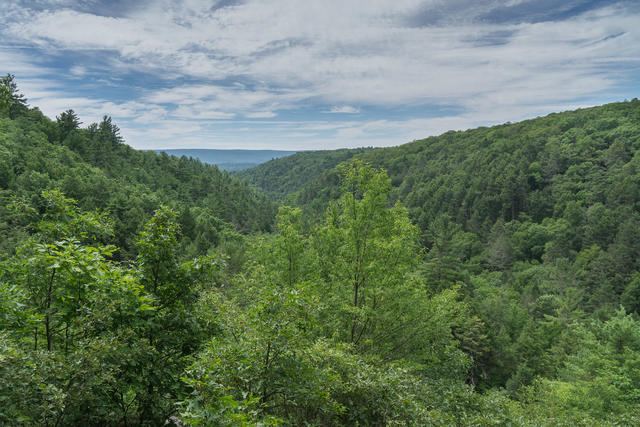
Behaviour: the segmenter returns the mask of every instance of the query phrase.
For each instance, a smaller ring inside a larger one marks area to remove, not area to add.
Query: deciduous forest
[[[11,74],[0,80],[0,425],[221,425],[407,426],[424,425],[639,425],[640,417],[640,100],[629,101],[550,115],[518,123],[445,134],[390,148],[297,153],[233,175],[194,159],[137,151],[126,145],[111,117],[85,126],[73,110],[62,111],[53,121],[28,103]]]

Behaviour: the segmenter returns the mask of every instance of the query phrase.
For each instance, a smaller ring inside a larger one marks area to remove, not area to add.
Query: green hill
[[[247,170],[237,172],[236,174],[262,190],[276,200],[284,200],[286,196],[300,190],[323,173],[333,168],[339,164],[367,151],[372,148],[360,148],[358,149],[346,149],[300,152],[286,157],[274,159]]]
[[[391,148],[381,148],[357,154],[354,158],[386,171],[391,179],[390,203],[400,202],[407,207],[411,221],[421,229],[422,243],[427,250],[423,270],[431,287],[446,289],[458,285],[467,290],[481,320],[487,325],[492,351],[476,359],[481,384],[503,386],[514,389],[531,382],[536,375],[555,375],[557,364],[533,360],[537,357],[523,348],[526,333],[544,329],[544,322],[557,316],[575,319],[588,314],[606,320],[620,305],[630,312],[640,314],[638,286],[640,274],[640,131],[640,101],[635,100],[560,113],[521,122],[445,134]],[[328,205],[341,194],[339,169],[328,167],[311,174],[318,175],[301,189],[296,183],[309,177],[291,174],[287,181],[272,180],[262,183],[264,190],[288,196],[290,201],[303,208],[309,217],[320,218]],[[300,165],[312,162],[310,153],[299,153],[295,156],[261,165],[260,176],[271,176],[286,161],[289,170],[298,170],[295,159]],[[487,305],[492,298],[513,310],[522,310],[520,320],[511,319],[504,311]],[[541,355],[554,350],[556,344],[551,339],[534,351]],[[501,303],[495,289],[508,289],[511,295]],[[321,157],[312,160],[317,166],[323,162]],[[245,172],[245,176],[255,173],[256,169]]]
[[[452,132],[390,148],[381,148],[364,152],[344,151],[344,159],[354,157],[386,170],[392,182],[392,200],[402,201],[409,209],[412,219],[424,229],[441,214],[446,214],[466,230],[486,236],[497,220],[509,221],[527,217],[536,222],[562,215],[569,205],[581,205],[582,215],[598,203],[610,209],[636,209],[638,191],[635,186],[636,154],[640,147],[640,102],[634,101],[554,114],[522,122],[460,132]],[[327,202],[338,195],[336,163],[342,160],[338,152],[301,153],[269,162],[238,174],[262,189],[281,198],[290,197],[296,204],[322,211]]]
[[[51,121],[36,108],[26,110],[14,119],[0,116],[0,194],[4,195],[2,206],[8,206],[10,196],[35,201],[43,190],[58,189],[78,201],[80,208],[107,210],[114,216],[115,242],[121,249],[118,256],[129,257],[133,254],[135,233],[161,204],[165,204],[181,212],[184,232],[189,236],[188,253],[205,252],[209,246],[218,242],[217,234],[227,227],[240,232],[265,231],[270,229],[275,211],[274,205],[263,196],[250,189],[248,185],[213,166],[204,164],[197,159],[134,150],[123,142],[117,126],[106,115],[101,123],[92,124],[82,130],[72,119],[70,125],[64,121],[72,118],[67,111],[58,121]],[[2,227],[5,245],[12,240],[10,234],[16,229],[4,223]]]

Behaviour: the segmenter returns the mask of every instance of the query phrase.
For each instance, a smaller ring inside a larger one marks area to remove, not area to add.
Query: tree
[[[279,233],[278,247],[284,255],[285,266],[280,270],[285,272],[285,277],[284,281],[290,288],[297,282],[301,275],[304,268],[309,266],[303,263],[310,261],[302,259],[305,252],[305,239],[302,234],[302,211],[297,208],[292,208],[285,206],[279,209],[276,221]]]
[[[141,419],[161,425],[175,410],[174,403],[178,396],[184,392],[182,384],[176,381],[186,365],[186,358],[198,348],[202,339],[201,329],[193,308],[198,296],[198,271],[200,262],[206,268],[210,260],[198,260],[194,263],[179,264],[178,253],[179,248],[178,239],[179,228],[176,212],[163,205],[145,225],[137,242],[138,253],[137,264],[137,274],[144,289],[151,298],[153,306],[147,313],[145,325],[139,332],[145,338],[147,351],[140,363],[142,370],[131,380],[136,382],[136,399],[138,407],[138,415]]]
[[[407,210],[399,204],[389,206],[390,181],[385,171],[356,160],[340,166],[342,196],[328,207],[326,222],[315,232],[314,243],[320,277],[315,278],[317,289],[326,305],[321,316],[326,336],[349,344],[354,350],[364,354],[374,354],[386,362],[394,360],[410,360],[430,373],[441,372],[451,378],[465,377],[468,365],[465,355],[461,352],[454,331],[463,329],[473,322],[465,305],[459,303],[457,289],[450,289],[435,295],[415,269],[422,255],[417,243],[418,237],[417,229],[409,220]]]
[[[105,115],[102,120],[98,126],[98,134],[100,139],[102,143],[110,144],[110,149],[122,143],[123,139],[120,134],[120,130],[118,126],[113,122],[111,117]]]
[[[60,142],[64,141],[69,134],[74,130],[78,129],[81,123],[78,117],[75,112],[71,109],[64,111],[60,116],[57,116],[56,118],[59,129],[60,135]]]
[[[127,405],[122,403],[131,386],[124,379],[134,352],[123,337],[135,326],[145,300],[137,283],[126,269],[120,268],[110,261],[114,248],[96,243],[102,234],[110,233],[110,226],[103,215],[80,211],[72,200],[55,191],[42,193],[43,210],[38,221],[30,227],[37,232],[24,242],[18,253],[0,264],[0,296],[5,300],[0,306],[1,346],[0,383],[4,385],[0,398],[0,424],[74,425],[95,424],[127,424]]]
[[[390,304],[393,304],[394,294],[400,289],[408,274],[415,265],[418,259],[417,230],[409,221],[406,209],[398,205],[388,209],[388,197],[391,187],[390,181],[385,172],[374,168],[360,161],[353,161],[339,167],[342,180],[342,197],[328,208],[326,224],[318,231],[317,251],[327,289],[323,292],[335,300],[330,303],[342,312],[336,318],[342,323],[335,329],[344,340],[356,346],[366,346],[376,333],[382,333],[392,325],[387,324]]]
[[[11,104],[10,92],[8,87],[4,85],[0,85],[0,113],[6,113],[9,108]]]
[[[18,115],[27,111],[27,101],[23,94],[18,91],[17,84],[14,79],[14,75],[9,73],[0,79],[0,112],[8,115],[12,119],[16,118]]]
[[[120,172],[117,163],[116,149],[122,146],[123,140],[119,128],[112,120],[110,116],[105,115],[99,124],[91,124],[87,129],[90,136],[90,142],[88,152],[91,161],[103,168],[116,174]]]
[[[427,233],[429,248],[426,258],[426,262],[421,268],[427,277],[428,285],[437,291],[452,287],[455,283],[468,281],[468,274],[467,270],[471,264],[472,259],[477,258],[482,248],[478,238],[472,233],[466,233],[462,231],[462,227],[454,222],[449,215],[441,214],[430,224]]]

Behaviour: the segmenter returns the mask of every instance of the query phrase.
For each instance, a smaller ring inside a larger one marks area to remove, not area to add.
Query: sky
[[[110,115],[128,144],[139,149],[188,148],[304,150],[372,146],[393,146],[445,132],[522,120],[556,112],[635,98],[640,95],[640,0],[321,0],[13,0],[0,3],[0,74],[13,73],[22,93],[52,119],[71,107],[86,126]]]

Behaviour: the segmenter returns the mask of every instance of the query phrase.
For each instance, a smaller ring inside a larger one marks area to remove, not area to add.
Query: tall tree
[[[81,123],[76,113],[71,109],[70,109],[60,114],[62,115],[56,117],[59,129],[60,135],[60,142],[64,141],[67,136],[74,130],[78,129]]]
[[[24,95],[18,91],[17,83],[15,81],[15,76],[9,73],[0,79],[0,114],[7,114],[12,119],[27,111],[27,100]]]
[[[146,325],[141,332],[145,339],[148,350],[143,363],[143,370],[134,380],[138,383],[137,399],[139,418],[161,424],[170,416],[175,409],[173,405],[179,394],[183,391],[175,381],[185,367],[186,357],[196,350],[201,341],[200,328],[193,308],[198,296],[196,278],[197,268],[191,263],[179,264],[178,259],[178,242],[179,226],[176,213],[163,205],[153,216],[144,227],[137,242],[138,254],[137,266],[141,284],[152,299],[154,306],[148,313]]]
[[[340,166],[342,181],[342,197],[329,207],[325,226],[320,230],[319,255],[323,262],[324,274],[327,279],[327,293],[338,297],[341,301],[335,301],[337,307],[341,307],[342,313],[340,317],[343,323],[338,329],[345,340],[356,346],[364,344],[376,330],[382,327],[386,307],[398,285],[403,281],[417,259],[417,231],[408,219],[406,210],[398,205],[388,210],[388,199],[391,183],[385,172],[371,167],[358,160]]]

